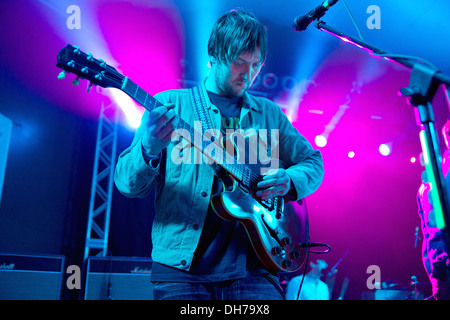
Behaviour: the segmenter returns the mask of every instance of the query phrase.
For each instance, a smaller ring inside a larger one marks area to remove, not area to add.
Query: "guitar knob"
[[[74,79],[72,83],[74,85],[79,85],[79,78],[78,77]]]
[[[290,259],[287,259],[283,261],[282,264],[283,268],[284,268],[288,269],[292,267],[293,263],[294,262]]]
[[[280,246],[276,246],[272,248],[272,255],[277,256],[275,255],[280,255],[282,252],[283,251],[281,247]]]
[[[301,257],[301,252],[297,250],[295,250],[291,252],[291,256],[293,259],[297,259]]]
[[[291,244],[292,241],[290,237],[285,237],[281,240],[284,245],[288,245]]]
[[[274,246],[276,247],[273,247],[271,251],[273,256],[277,256],[277,255],[283,258],[287,257],[286,256],[286,253],[284,249],[283,248],[279,246]]]

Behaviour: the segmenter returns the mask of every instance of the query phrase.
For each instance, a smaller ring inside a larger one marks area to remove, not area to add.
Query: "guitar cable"
[[[301,249],[302,248],[308,248],[307,254],[305,262],[305,265],[302,278],[297,294],[296,300],[299,300],[300,294],[306,274],[306,269],[307,271],[309,257],[310,253],[320,254],[324,254],[330,252],[331,250],[331,246],[324,243],[308,243],[306,244],[300,244]],[[324,247],[328,248],[323,251],[312,251],[308,249],[312,247]]]
[[[311,253],[319,254],[323,254],[328,253],[331,251],[331,246],[327,244],[323,243],[319,243],[313,242],[314,243],[309,242],[309,243],[299,245],[300,248],[309,248],[307,249],[314,247],[324,247],[328,248],[322,251],[315,251],[308,250],[308,254],[311,251]]]

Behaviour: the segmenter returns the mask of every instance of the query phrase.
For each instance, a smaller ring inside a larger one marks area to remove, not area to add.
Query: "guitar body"
[[[279,203],[283,208],[272,207],[264,205],[255,197],[250,193],[243,189],[238,183],[234,181],[232,188],[212,197],[211,203],[214,210],[222,219],[238,221],[243,224],[247,232],[253,247],[258,257],[268,270],[275,273],[279,271],[290,272],[294,272],[301,268],[306,258],[308,248],[299,246],[309,242],[308,223],[306,204],[303,200],[297,202]]]

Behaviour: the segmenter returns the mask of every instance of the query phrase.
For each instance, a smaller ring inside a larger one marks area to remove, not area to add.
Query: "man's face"
[[[259,47],[256,51],[244,53],[239,56],[233,61],[228,64],[222,63],[218,63],[214,66],[216,67],[215,78],[216,85],[221,94],[230,97],[241,97],[246,92],[253,82],[256,77],[259,73],[262,66]]]

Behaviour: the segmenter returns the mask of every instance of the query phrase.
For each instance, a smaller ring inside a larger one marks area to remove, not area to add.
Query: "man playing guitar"
[[[233,10],[222,15],[214,25],[208,44],[208,52],[210,59],[210,73],[198,88],[199,95],[203,95],[206,112],[213,126],[225,136],[227,130],[252,129],[260,133],[264,130],[278,130],[278,141],[270,141],[274,152],[276,143],[278,160],[286,166],[265,172],[259,180],[248,180],[252,190],[242,189],[235,201],[227,205],[228,198],[217,198],[214,206],[212,199],[230,186],[222,181],[214,167],[204,162],[176,163],[173,156],[182,153],[192,156],[190,144],[185,148],[180,148],[181,142],[177,144],[176,133],[180,119],[192,124],[196,119],[190,91],[186,89],[169,90],[155,96],[161,105],[145,113],[131,145],[120,154],[115,173],[115,183],[120,192],[128,197],[145,197],[154,187],[156,191],[156,214],[152,229],[152,279],[155,299],[283,299],[284,295],[279,285],[276,270],[262,260],[264,253],[281,258],[280,267],[289,269],[301,252],[293,249],[287,258],[282,245],[291,245],[292,239],[284,234],[274,220],[282,220],[282,212],[270,217],[259,212],[272,210],[273,204],[270,199],[280,198],[293,201],[299,201],[317,190],[321,183],[324,174],[322,156],[292,125],[277,105],[268,99],[254,96],[247,92],[259,72],[266,58],[267,46],[267,33],[265,27],[250,13],[239,10]],[[243,222],[232,219],[233,207],[239,207],[240,195],[250,194],[248,199],[258,199],[261,207],[251,204],[261,221],[247,228]],[[280,236],[279,244],[264,251],[252,242],[250,237],[259,238],[258,229],[266,226],[273,238]],[[227,206],[228,219],[219,218],[217,203]],[[235,180],[231,192],[239,188]],[[244,178],[239,185],[246,184]]]

